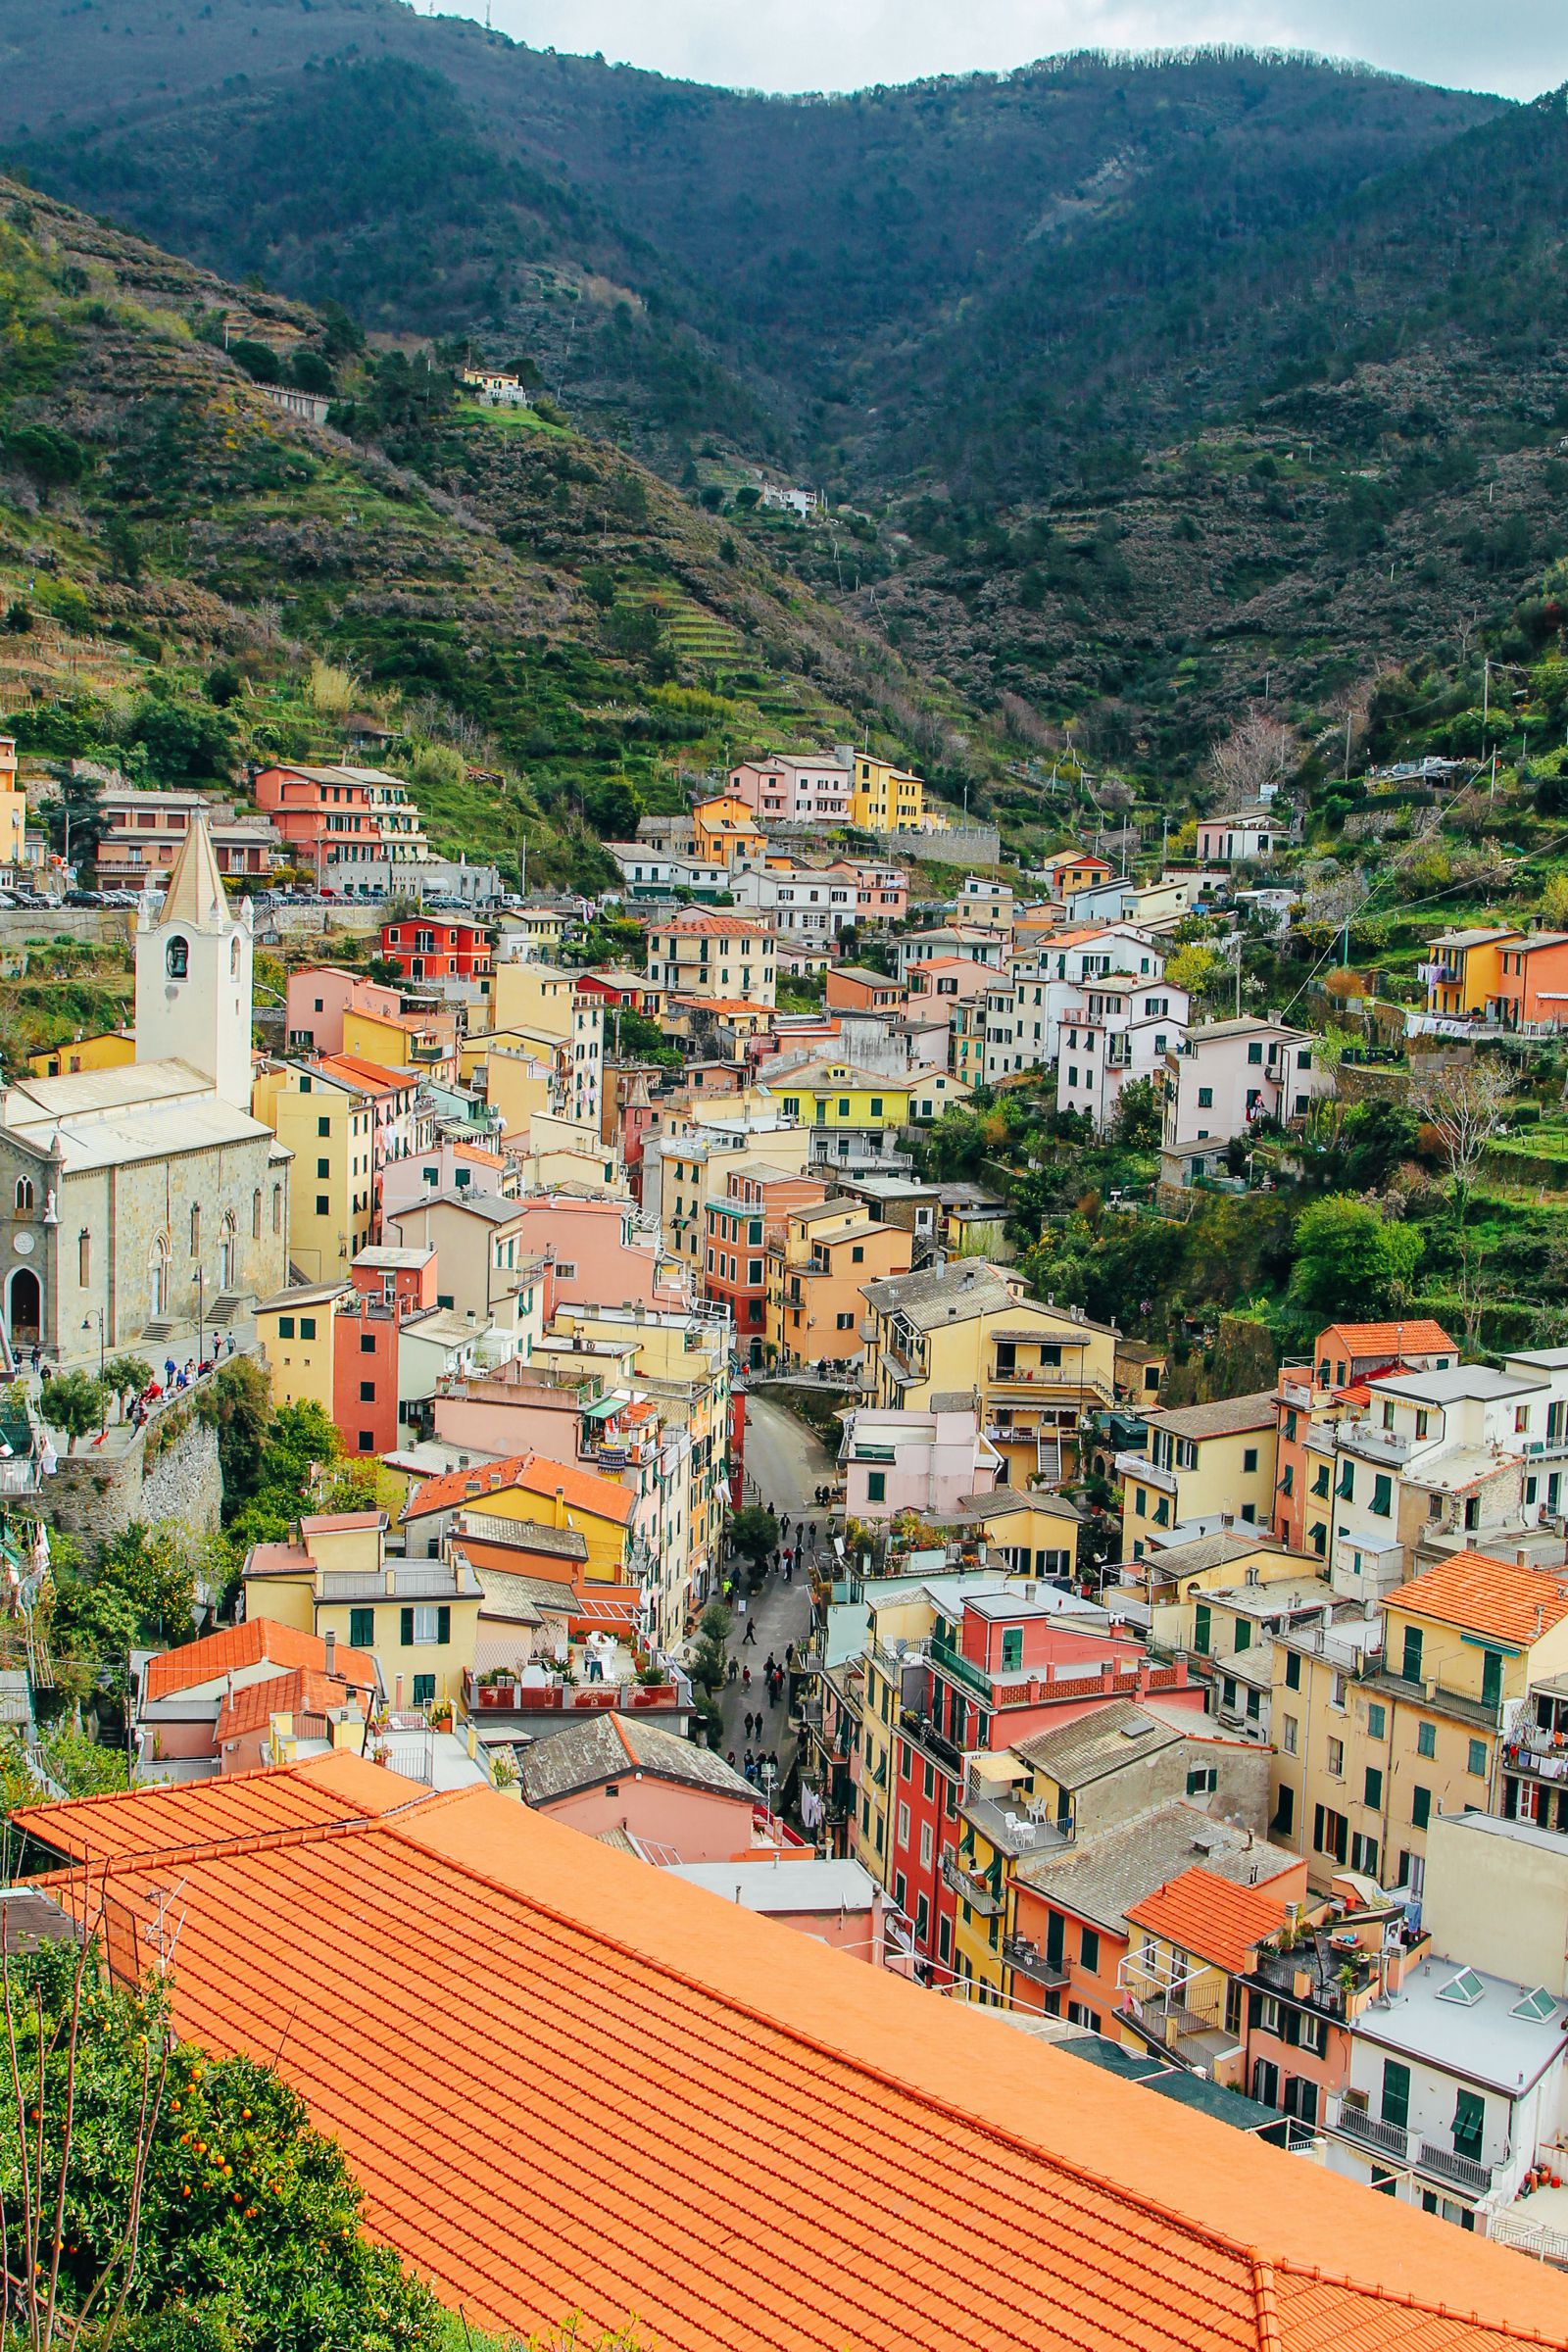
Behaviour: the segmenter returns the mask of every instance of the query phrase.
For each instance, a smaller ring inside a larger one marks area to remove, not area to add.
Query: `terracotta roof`
[[[1464,1551],[1426,1570],[1388,1595],[1388,1607],[1511,1643],[1525,1645],[1568,1618],[1568,1570],[1546,1571],[1520,1566],[1475,1551]]]
[[[1428,1317],[1370,1323],[1332,1323],[1319,1338],[1319,1347],[1332,1336],[1343,1342],[1348,1355],[1357,1359],[1369,1356],[1387,1356],[1392,1359],[1414,1353],[1446,1352],[1457,1354],[1457,1345],[1437,1321]]]
[[[574,2311],[593,2337],[627,2324],[664,2352],[1502,2352],[1511,2342],[1568,2340],[1568,2283],[1550,2271],[1082,2064],[988,2016],[863,1967],[483,1788],[434,1796],[365,1767],[406,1802],[395,1815],[179,1851],[182,1940],[170,1990],[177,2029],[218,2055],[239,2050],[277,2063],[365,2186],[367,2222],[479,2330],[550,2329]],[[104,1923],[112,1961],[144,1965],[133,1932],[170,1866],[144,1859],[106,1871]],[[183,1788],[155,1797],[175,1839],[204,1792]],[[475,2168],[464,2152],[477,2144],[498,2158]]]
[[[343,1677],[305,1668],[244,1686],[224,1699],[217,1720],[216,1740],[220,1743],[265,1728],[274,1713],[307,1712],[320,1714],[346,1706],[354,1693]]]
[[[661,933],[674,933],[682,936],[706,934],[716,935],[742,934],[762,939],[770,936],[768,925],[756,919],[710,909],[694,909],[665,921],[655,922],[649,927]]]
[[[415,1088],[419,1081],[412,1072],[393,1069],[366,1057],[345,1053],[320,1056],[320,1067],[329,1074],[343,1073],[369,1093],[405,1093]]]
[[[167,1698],[235,1672],[271,1662],[281,1673],[306,1668],[324,1671],[325,1645],[322,1638],[263,1618],[255,1618],[169,1650],[150,1660],[142,1675],[141,1693],[146,1701]],[[374,1689],[377,1681],[374,1659],[364,1653],[340,1647],[337,1654],[339,1673]]]
[[[29,1838],[72,1861],[92,1863],[266,1834],[301,1831],[385,1812],[409,1800],[413,1785],[351,1753],[337,1753],[297,1766],[256,1771],[57,1803],[18,1808],[10,1818]]]
[[[485,1496],[518,1489],[552,1498],[561,1491],[566,1508],[581,1510],[623,1526],[630,1522],[637,1498],[634,1494],[607,1477],[532,1453],[431,1478],[414,1492],[400,1516],[405,1520],[472,1503],[482,1504]]]
[[[1247,1970],[1255,1945],[1278,1932],[1290,1915],[1287,1905],[1258,1888],[1239,1885],[1195,1866],[1129,1909],[1125,1917],[1182,1950],[1237,1975]]]

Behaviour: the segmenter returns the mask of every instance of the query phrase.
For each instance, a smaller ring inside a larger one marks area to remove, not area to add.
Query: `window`
[[[1368,1704],[1367,1717],[1367,1731],[1370,1738],[1381,1740],[1385,1736],[1386,1728],[1386,1709],[1380,1702],[1372,1702]]]
[[[1391,1515],[1392,1499],[1392,1480],[1388,1474],[1377,1474],[1374,1478],[1373,1491],[1369,1508],[1372,1514],[1386,1517]]]
[[[316,1316],[302,1316],[299,1321],[299,1335],[302,1340],[314,1340],[318,1333],[318,1322]]]
[[[1003,1639],[1002,1661],[1004,1670],[1020,1668],[1022,1664],[1023,1634],[1021,1628],[1010,1628],[1004,1631]]]
[[[84,1288],[89,1282],[91,1270],[91,1239],[89,1231],[83,1228],[78,1236],[78,1284]]]
[[[329,1217],[331,1212],[330,1200],[328,1196],[319,1194],[315,1197],[316,1202],[316,1214],[319,1217]]]
[[[1211,1108],[1213,1103],[1213,1090],[1211,1086],[1200,1086],[1198,1091],[1198,1107],[1202,1108]]]
[[[1348,1825],[1345,1817],[1334,1810],[1320,1804],[1314,1807],[1314,1850],[1330,1856],[1343,1867],[1347,1860],[1348,1851]]]
[[[1338,1779],[1343,1778],[1344,1770],[1344,1740],[1330,1737],[1326,1744],[1327,1769],[1329,1776]]]
[[[281,1233],[282,1212],[282,1188],[280,1184],[274,1184],[272,1188],[271,1202],[271,1226],[275,1237]]]
[[[881,1471],[874,1471],[867,1474],[867,1500],[873,1502],[883,1502],[886,1497],[886,1473]]]
[[[1285,1715],[1282,1721],[1282,1748],[1284,1753],[1291,1756],[1297,1755],[1298,1750],[1298,1721],[1295,1716]]]
[[[1401,2130],[1407,2128],[1409,2119],[1410,2068],[1403,2063],[1390,2059],[1384,2061],[1380,2107],[1381,2121]]]
[[[350,1646],[357,1649],[369,1649],[373,1644],[374,1611],[369,1607],[353,1607],[349,1613],[348,1642]]]
[[[17,1178],[15,1190],[15,1200],[16,1211],[19,1216],[31,1214],[34,1206],[34,1187],[31,1179],[24,1176]]]
[[[360,1382],[360,1400],[373,1402],[375,1398],[375,1384],[372,1380]]]
[[[1298,1653],[1287,1652],[1285,1667],[1285,1684],[1288,1689],[1295,1690],[1300,1689],[1301,1673],[1301,1661]]]
[[[183,936],[176,935],[169,941],[166,953],[166,973],[171,979],[183,980],[188,976],[188,943]]]
[[[1452,2129],[1454,2153],[1476,2163],[1481,2161],[1485,2116],[1485,2100],[1480,2093],[1460,2086],[1457,2093]]]
[[[1263,1049],[1261,1041],[1253,1041],[1249,1044],[1248,1053],[1248,1062],[1252,1065],[1261,1065],[1263,1058]]]
[[[1081,1930],[1080,1944],[1080,1959],[1085,1970],[1091,1973],[1098,1973],[1100,1965],[1100,1937],[1097,1932],[1085,1927]]]
[[[1281,2033],[1282,2014],[1280,2001],[1272,1995],[1254,1996],[1253,2019],[1255,2031],[1278,2036]]]
[[[1436,1725],[1432,1722],[1426,1721],[1418,1724],[1417,1735],[1417,1752],[1420,1757],[1430,1760],[1436,1757]]]
[[[200,1256],[201,1245],[201,1210],[199,1205],[192,1205],[190,1212],[190,1254],[194,1257]]]
[[[1486,1778],[1488,1768],[1488,1744],[1482,1740],[1471,1739],[1468,1743],[1468,1770],[1471,1776]]]
[[[1188,1796],[1201,1795],[1215,1792],[1217,1786],[1217,1769],[1212,1766],[1196,1765],[1189,1768],[1186,1778],[1186,1792]]]
[[[252,1211],[252,1239],[259,1242],[262,1237],[262,1223],[263,1205],[261,1189],[257,1188],[253,1193]]]
[[[1423,1634],[1419,1627],[1407,1626],[1403,1629],[1402,1643],[1402,1662],[1401,1671],[1404,1679],[1417,1682],[1422,1681]]]
[[[1208,1655],[1211,1637],[1211,1613],[1208,1603],[1200,1602],[1195,1607],[1194,1649],[1200,1655]]]
[[[403,1646],[427,1645],[447,1645],[451,1638],[451,1610],[449,1605],[443,1604],[438,1606],[422,1606],[405,1607],[401,1610],[401,1637]]]
[[[910,1817],[907,1803],[900,1802],[897,1814],[897,1833],[898,1842],[901,1847],[907,1847],[910,1825]],[[898,1906],[902,1909],[906,1907],[901,1893]]]
[[[1246,1447],[1244,1451],[1244,1473],[1255,1473],[1258,1466],[1258,1449],[1254,1447]]]
[[[1380,1768],[1370,1766],[1365,1769],[1363,1800],[1368,1809],[1381,1809],[1383,1794],[1383,1774]]]
[[[413,1703],[416,1706],[433,1704],[436,1694],[436,1677],[432,1672],[413,1676]]]
[[[327,1180],[330,1176],[330,1159],[325,1156],[318,1156],[317,1162],[317,1172],[318,1180]]]
[[[329,1115],[322,1115],[318,1118],[317,1130],[318,1138],[329,1137],[331,1132],[331,1123]]]
[[[1482,1675],[1482,1703],[1494,1711],[1500,1708],[1503,1692],[1503,1657],[1501,1652],[1488,1648],[1483,1652]]]

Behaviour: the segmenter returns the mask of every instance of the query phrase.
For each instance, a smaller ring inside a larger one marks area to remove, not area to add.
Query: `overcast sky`
[[[1568,0],[491,0],[495,25],[533,45],[593,54],[701,80],[780,90],[848,88],[931,74],[1005,68],[1081,46],[1142,49],[1215,41],[1302,48],[1358,59],[1432,81],[1527,97],[1568,81]],[[485,17],[485,0],[436,0],[437,11]]]

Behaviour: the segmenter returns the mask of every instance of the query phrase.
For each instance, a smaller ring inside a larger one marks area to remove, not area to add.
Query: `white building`
[[[1168,1053],[1166,1067],[1162,1179],[1168,1184],[1188,1184],[1195,1175],[1223,1172],[1226,1145],[1262,1119],[1274,1119],[1288,1125],[1304,1119],[1315,1097],[1332,1091],[1332,1078],[1316,1061],[1313,1036],[1272,1018],[1246,1016],[1190,1028],[1184,1044]]]
[[[832,757],[809,760],[778,755],[742,763],[727,774],[728,792],[745,802],[765,829],[769,822],[840,826],[848,822],[853,776],[849,763]]]
[[[1198,858],[1205,863],[1222,862],[1229,864],[1265,858],[1289,839],[1289,822],[1282,810],[1260,804],[1200,820],[1198,827]]]
[[[1139,1079],[1163,1080],[1169,1054],[1178,1052],[1187,1035],[1191,1000],[1186,991],[1112,974],[1088,983],[1060,1012],[1056,1102],[1058,1112],[1075,1111],[1090,1116],[1101,1133],[1109,1128],[1126,1086]]]

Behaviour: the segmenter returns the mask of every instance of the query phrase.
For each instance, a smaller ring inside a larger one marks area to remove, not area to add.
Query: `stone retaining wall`
[[[203,1424],[189,1408],[174,1407],[135,1435],[122,1450],[111,1455],[94,1451],[86,1442],[75,1455],[60,1454],[58,1473],[44,1483],[39,1501],[47,1523],[68,1531],[91,1544],[107,1544],[137,1520],[152,1527],[170,1521],[206,1533],[219,1527],[222,1489],[216,1430]],[[155,1431],[156,1458],[147,1466],[148,1437]]]

